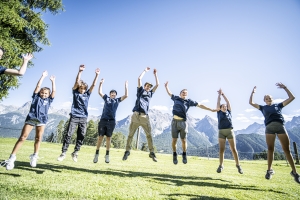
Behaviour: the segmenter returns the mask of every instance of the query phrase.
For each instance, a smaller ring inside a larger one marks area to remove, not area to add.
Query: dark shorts
[[[0,66],[0,74],[4,74],[4,73],[7,68],[6,68],[2,66]]]
[[[188,129],[188,125],[186,121],[182,120],[173,119],[171,123],[171,126],[172,138],[178,138],[179,133],[180,135],[180,137],[181,139],[185,139],[187,137]]]
[[[287,132],[283,124],[279,122],[273,122],[269,123],[266,127],[265,132],[267,134],[286,134]]]
[[[234,137],[234,133],[232,128],[227,128],[229,129],[219,129],[219,133],[218,137],[224,139],[233,139]]]
[[[107,137],[111,137],[114,130],[116,124],[115,120],[104,120],[102,118],[98,124],[98,132],[99,136],[103,136],[106,135]]]

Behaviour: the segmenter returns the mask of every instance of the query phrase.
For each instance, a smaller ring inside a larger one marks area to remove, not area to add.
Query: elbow
[[[22,76],[26,73],[18,71],[19,72],[15,75],[20,76]]]

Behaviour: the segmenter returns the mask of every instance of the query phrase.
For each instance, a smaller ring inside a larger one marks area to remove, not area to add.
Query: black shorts
[[[266,127],[265,132],[267,134],[286,134],[287,132],[284,125],[282,123],[274,121],[274,122],[269,123]]]
[[[98,124],[98,132],[99,136],[103,136],[106,135],[107,137],[111,137],[114,130],[116,124],[115,120],[104,120],[102,118]]]

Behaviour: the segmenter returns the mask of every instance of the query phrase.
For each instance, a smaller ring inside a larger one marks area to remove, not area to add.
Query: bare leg
[[[38,153],[39,151],[40,145],[42,140],[42,136],[44,132],[45,126],[45,125],[43,126],[36,126],[36,133],[34,147],[34,153]]]
[[[33,128],[33,126],[32,125],[24,124],[21,134],[13,149],[12,154],[16,154],[22,145],[23,143],[27,138],[29,134]]]
[[[183,152],[186,152],[187,150],[187,142],[186,138],[182,139],[181,138]]]
[[[290,151],[290,143],[289,139],[288,134],[277,134],[278,137],[280,141],[282,148],[289,163],[294,173],[297,173],[293,158]]]
[[[270,134],[266,133],[266,141],[268,149],[267,160],[268,158],[268,170],[272,169],[272,164],[274,157],[274,147],[276,135],[274,134]]]
[[[179,138],[172,138],[172,146],[173,152],[176,152],[177,146],[177,139]]]
[[[98,138],[96,150],[99,150],[102,143],[103,139],[104,136],[99,136]]]
[[[218,165],[223,166],[224,157],[224,153],[225,149],[226,139],[221,138],[217,139],[219,140],[219,162],[220,164]]]
[[[238,153],[236,147],[235,137],[232,139],[228,139],[229,145],[230,143],[230,148],[232,152],[232,154],[236,163],[237,166],[241,165],[239,164],[239,160]]]
[[[111,137],[106,137],[106,150],[109,151],[110,149],[111,141]]]

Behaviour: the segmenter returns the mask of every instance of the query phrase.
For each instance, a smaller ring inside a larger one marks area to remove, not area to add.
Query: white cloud
[[[284,118],[285,121],[291,121],[292,119],[295,115],[290,115],[282,114]]]
[[[250,120],[246,117],[242,117],[244,116],[240,117],[236,117],[236,120],[243,122],[250,122]]]
[[[94,108],[89,106],[88,109],[88,110],[92,110],[96,111],[100,110],[98,108]]]
[[[256,109],[246,109],[245,112],[251,112],[256,111]]]
[[[200,101],[199,104],[211,102],[207,99]]]
[[[238,114],[238,116],[244,116],[244,114]]]
[[[284,99],[275,99],[274,98],[273,103],[280,103],[286,100]]]
[[[70,101],[66,101],[68,102],[64,102],[60,105],[64,108],[70,108],[72,106],[72,102]]]
[[[249,118],[252,118],[250,119],[259,120],[264,120],[264,117],[253,116]]]
[[[156,105],[151,107],[153,108],[151,109],[155,109],[161,111],[168,111],[169,110],[168,107],[159,105]]]
[[[104,102],[99,103],[102,105],[104,105]]]
[[[300,111],[300,109],[299,109],[292,112],[296,112],[299,113]]]

